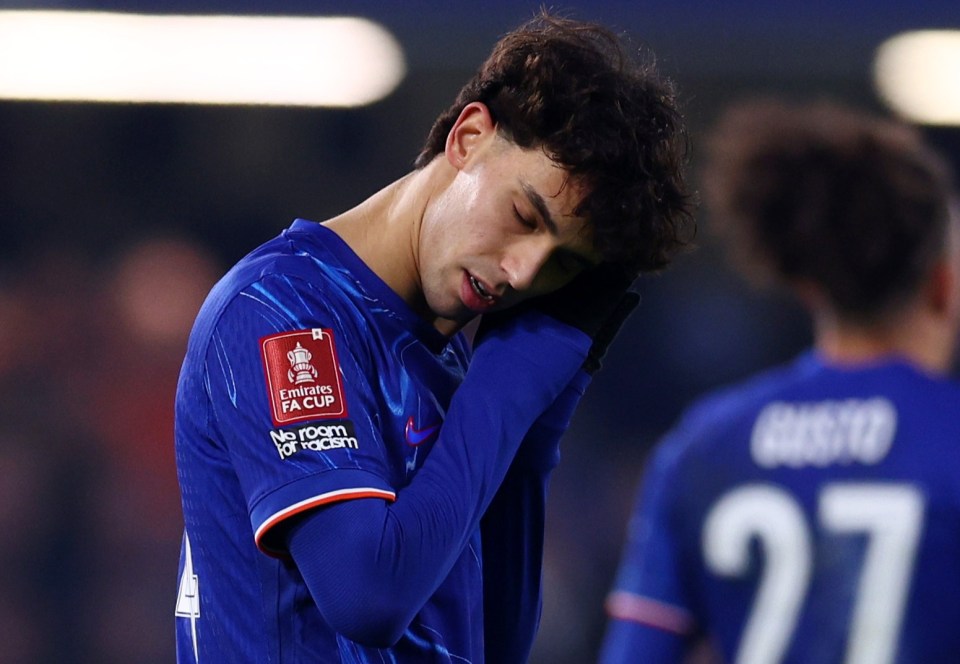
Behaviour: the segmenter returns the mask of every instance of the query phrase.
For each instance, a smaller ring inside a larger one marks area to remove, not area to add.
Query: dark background
[[[103,9],[148,12],[362,15],[379,21],[395,34],[407,54],[408,77],[390,97],[369,107],[347,110],[0,102],[0,645],[0,662],[172,662],[177,560],[182,526],[172,453],[172,398],[189,324],[209,286],[231,263],[299,216],[321,220],[353,205],[408,171],[435,115],[445,107],[500,34],[532,15],[539,2],[495,0],[481,2],[131,1],[107,2],[0,2],[0,8]],[[534,664],[574,664],[593,661],[603,625],[603,598],[611,582],[637,480],[650,447],[690,401],[705,391],[792,356],[810,340],[808,323],[796,306],[777,295],[750,290],[726,267],[710,236],[709,210],[701,211],[698,248],[663,274],[642,279],[643,301],[597,377],[564,441],[562,462],[553,481],[549,519],[544,619],[533,659]],[[870,78],[873,53],[882,40],[905,29],[960,27],[957,1],[828,1],[639,2],[586,0],[551,5],[572,17],[600,20],[656,51],[662,69],[677,80],[690,129],[695,187],[700,140],[724,104],[749,94],[780,94],[800,99],[829,97],[882,112]],[[942,128],[928,133],[953,159],[960,155],[958,130]]]

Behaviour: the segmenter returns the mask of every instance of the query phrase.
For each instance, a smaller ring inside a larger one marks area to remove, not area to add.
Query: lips
[[[479,280],[477,280],[474,276],[470,275],[469,278],[471,285],[476,293],[483,299],[491,301],[495,299],[493,295],[488,292],[488,291]]]
[[[465,271],[461,289],[461,298],[465,305],[471,310],[480,313],[488,310],[496,305],[498,301],[498,297],[492,293],[488,286],[474,276]]]

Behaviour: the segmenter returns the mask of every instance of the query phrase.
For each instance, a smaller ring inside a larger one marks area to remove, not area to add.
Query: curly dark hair
[[[539,15],[497,41],[491,54],[446,111],[437,118],[414,165],[421,169],[443,152],[448,134],[465,105],[478,100],[487,106],[500,134],[524,149],[539,148],[586,186],[586,194],[574,213],[587,218],[593,229],[595,246],[607,262],[623,263],[635,271],[654,271],[665,267],[677,252],[689,245],[695,233],[692,195],[686,190],[685,173],[688,149],[686,130],[677,106],[673,83],[659,74],[651,56],[646,61],[630,61],[618,37],[600,25],[553,16],[542,10]]]
[[[913,295],[945,249],[953,178],[945,161],[924,141],[920,132],[909,125],[825,100],[795,106],[780,100],[762,98],[739,102],[727,109],[709,135],[703,184],[708,224],[725,243],[736,266],[753,282],[792,285],[808,281],[821,289],[840,316],[868,323]]]

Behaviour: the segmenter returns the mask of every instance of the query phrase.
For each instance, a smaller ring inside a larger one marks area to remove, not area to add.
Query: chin
[[[442,334],[448,336],[452,336],[465,327],[465,324],[448,318],[437,318],[433,323],[433,327]]]
[[[424,313],[425,317],[440,320],[455,322],[470,318],[472,314],[466,310],[458,300],[439,301],[435,298],[428,297],[425,298],[425,309]]]

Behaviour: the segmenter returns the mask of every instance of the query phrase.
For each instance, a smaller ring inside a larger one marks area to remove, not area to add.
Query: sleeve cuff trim
[[[614,591],[608,597],[605,603],[605,609],[611,618],[637,623],[681,635],[691,634],[694,630],[695,622],[688,611],[662,602],[624,591]]]
[[[364,498],[380,498],[392,502],[396,500],[396,493],[376,488],[362,487],[353,488],[330,491],[298,502],[279,511],[266,518],[255,532],[255,541],[258,548],[264,553],[272,557],[279,558],[287,557],[286,552],[275,549],[266,545],[263,537],[278,524],[295,515],[320,506],[342,501]]]

